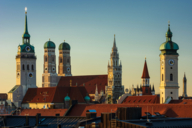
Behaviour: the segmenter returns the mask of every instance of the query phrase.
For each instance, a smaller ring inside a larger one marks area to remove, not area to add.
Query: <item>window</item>
[[[31,69],[34,70],[34,66],[32,64]]]
[[[25,70],[25,67],[23,63],[22,69]]]
[[[60,63],[62,63],[62,58],[60,58]]]
[[[69,59],[67,59],[67,63],[70,63]]]
[[[27,70],[29,70],[29,65],[27,65]]]
[[[54,62],[54,56],[52,59],[52,62]]]
[[[45,62],[47,62],[47,57],[45,57]]]
[[[173,74],[170,74],[170,81],[173,81]]]
[[[170,94],[173,94],[173,92],[170,92]]]
[[[169,68],[172,69],[172,67]]]
[[[163,73],[162,75],[162,82],[163,80]]]

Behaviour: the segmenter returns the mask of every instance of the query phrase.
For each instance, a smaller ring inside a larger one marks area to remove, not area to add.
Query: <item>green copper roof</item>
[[[49,40],[50,41],[45,42],[44,47],[45,48],[54,48],[55,50],[55,43]]]
[[[64,42],[59,45],[59,50],[70,50],[70,45],[68,43]]]
[[[20,85],[16,85],[7,93],[12,93],[17,90],[17,89],[19,86]]]
[[[17,52],[23,53],[21,52],[25,52],[34,53],[35,51],[34,46],[33,46],[29,44],[25,43],[26,44],[19,45],[18,48],[19,51]],[[27,51],[27,48],[31,50]],[[20,51],[19,49],[20,47]]]
[[[66,101],[70,101],[70,98],[67,93],[67,96],[63,99]]]
[[[85,98],[83,98],[87,101],[90,101],[90,97],[89,96],[85,96]]]
[[[27,19],[27,12],[25,15],[25,25],[24,32],[22,36],[22,37],[26,38],[30,38],[30,34],[28,32]]]
[[[160,48],[161,54],[178,55],[177,51],[179,48],[179,47],[176,43],[172,41],[172,33],[170,29],[170,25],[168,25],[168,29],[165,35],[166,35],[166,42],[165,42],[161,44],[159,50]]]

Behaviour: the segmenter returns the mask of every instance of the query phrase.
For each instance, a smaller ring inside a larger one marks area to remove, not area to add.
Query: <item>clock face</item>
[[[70,68],[67,68],[67,71],[70,72]]]
[[[31,79],[33,77],[33,73],[29,73],[28,75]]]
[[[26,46],[25,49],[27,52],[30,52],[31,48],[28,46]]]
[[[169,60],[169,65],[173,66],[174,64],[174,60],[172,59]]]

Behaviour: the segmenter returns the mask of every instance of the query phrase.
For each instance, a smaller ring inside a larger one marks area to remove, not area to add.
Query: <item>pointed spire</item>
[[[117,50],[115,37],[115,33],[114,35],[114,39],[113,46],[112,50]]]
[[[152,91],[155,91],[154,84],[153,85]]]
[[[172,33],[170,29],[170,21],[168,21],[168,29],[166,33],[166,39],[167,41],[171,41]]]
[[[186,76],[184,71],[183,83],[184,82],[186,82],[187,81]]]
[[[141,78],[150,78],[148,71],[146,60],[146,57],[145,59],[144,68],[143,69],[143,73]]]
[[[30,34],[28,32],[27,17],[27,7],[25,7],[25,23],[24,32],[22,36],[24,38],[30,38]]]

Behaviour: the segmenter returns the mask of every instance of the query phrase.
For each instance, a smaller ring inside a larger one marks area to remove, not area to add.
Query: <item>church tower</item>
[[[24,32],[22,36],[22,45],[19,45],[18,47],[18,51],[16,57],[16,86],[13,87],[8,93],[8,100],[11,100],[11,102],[14,102],[17,107],[19,107],[26,92],[27,92],[28,88],[36,88],[36,59],[34,45],[33,47],[30,43],[30,35],[28,31],[27,20],[27,8],[25,8],[25,25]]]
[[[142,95],[152,95],[151,92],[150,82],[150,78],[147,65],[146,59],[145,57],[145,61],[142,75],[141,79],[142,83]]]
[[[186,75],[184,73],[183,82],[183,95],[181,96],[186,97],[187,97],[187,82]]]
[[[118,51],[116,45],[115,34],[114,36],[114,40],[113,44],[112,51],[110,59],[110,64],[108,64],[108,87],[107,92],[108,96],[110,99],[110,103],[116,103],[116,101],[119,97],[120,96],[123,94],[124,94],[124,86],[122,86],[122,68],[121,61],[119,64],[119,56]]]
[[[71,71],[71,64],[70,49],[70,45],[64,41],[64,42],[59,45],[59,61],[58,72],[58,76],[72,76]]]
[[[179,90],[178,81],[178,59],[179,53],[178,55],[177,51],[179,48],[179,46],[175,43],[172,40],[172,33],[170,29],[170,23],[168,26],[168,29],[166,33],[166,42],[162,43],[160,47],[161,54],[160,55],[160,92],[160,102],[161,104],[165,102],[167,100],[165,99],[170,99],[170,98],[175,100],[178,99],[178,88]]]
[[[54,42],[50,41],[50,38],[49,41],[47,41],[44,45],[44,63],[43,70],[44,72],[42,76],[42,87],[52,87],[57,85],[57,80],[58,76],[57,78],[56,67],[56,61],[55,50],[55,46]]]

